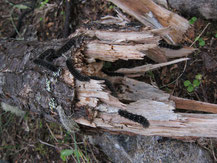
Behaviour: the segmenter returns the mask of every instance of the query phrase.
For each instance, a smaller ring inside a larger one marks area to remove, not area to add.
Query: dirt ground
[[[49,162],[53,161],[58,162],[62,162],[61,153],[64,149],[74,149],[74,153],[68,157],[68,161],[79,162],[109,162],[109,158],[98,148],[90,145],[83,134],[69,135],[65,130],[54,123],[45,122],[42,118],[30,113],[24,118],[17,117],[12,114],[4,112],[0,108],[0,159],[12,162],[23,162],[44,161]],[[156,85],[161,89],[174,95],[180,97],[213,103],[217,103],[217,38],[217,22],[197,18],[190,30],[183,40],[182,45],[190,46],[207,25],[209,25],[202,34],[199,40],[195,42],[193,46],[199,50],[190,55],[191,60],[186,63],[179,63],[152,71],[137,80],[139,80]],[[30,39],[38,38],[39,41],[46,41],[63,37],[64,21],[66,17],[65,10],[65,1],[60,0],[52,1],[41,0],[41,3],[36,5],[34,12],[29,13],[24,20],[23,26],[20,31],[21,39]],[[74,32],[80,25],[97,20],[106,15],[115,15],[114,9],[114,5],[105,1],[99,0],[79,1],[74,2],[71,16],[70,27],[70,33]],[[15,30],[13,23],[16,23],[19,16],[22,10],[22,6],[16,4],[21,4],[28,5],[28,3],[18,0],[2,0],[0,3],[0,38],[8,38]],[[115,70],[121,67],[131,67],[154,62],[146,58],[141,61],[118,61],[113,63],[108,70]],[[209,151],[215,161],[217,161],[217,144],[215,139],[207,139],[200,144]],[[199,80],[199,84],[190,88],[184,86],[185,81],[189,81],[193,84],[195,80]],[[190,20],[192,17],[184,17]],[[76,142],[72,141],[76,136]],[[13,22],[11,19],[13,16]]]

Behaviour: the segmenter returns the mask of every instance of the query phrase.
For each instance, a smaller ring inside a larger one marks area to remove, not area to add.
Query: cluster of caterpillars
[[[61,57],[63,53],[67,52],[72,46],[76,46],[76,44],[81,42],[83,41],[83,37],[78,36],[73,38],[72,38],[64,45],[59,49],[55,51],[54,49],[49,49],[44,52],[37,57],[33,62],[36,64],[40,65],[54,72],[56,72],[58,71],[58,67],[52,64],[53,61],[59,57]],[[89,76],[81,74],[79,71],[74,68],[74,64],[72,59],[67,59],[66,61],[66,65],[70,72],[75,78],[76,79],[83,82],[87,82],[91,80],[89,79],[100,80],[104,80],[105,85],[109,88],[112,93],[112,95],[117,97],[117,93],[116,93],[115,89],[110,81],[106,79],[96,76]],[[118,112],[119,115],[125,118],[133,121],[138,123],[142,125],[146,128],[149,127],[149,121],[144,117],[143,116],[131,113],[125,110],[119,109]]]

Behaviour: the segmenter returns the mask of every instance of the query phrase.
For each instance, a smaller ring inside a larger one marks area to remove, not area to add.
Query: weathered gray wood
[[[148,135],[152,136],[157,135],[169,137],[217,137],[217,114],[207,114],[185,113],[175,113],[174,110],[176,106],[174,102],[169,99],[170,95],[165,93],[158,89],[148,84],[131,79],[126,78],[122,80],[122,87],[123,93],[119,95],[119,99],[123,100],[136,101],[132,102],[125,107],[128,111],[133,113],[145,116],[150,122],[150,128],[143,128],[143,126],[139,124],[119,116],[116,113],[119,108],[110,106],[100,105],[94,109],[102,111],[92,122],[88,122],[88,121],[82,118],[78,119],[77,122],[84,125],[105,129],[114,132],[131,134]],[[204,105],[203,110],[206,111],[206,105]]]

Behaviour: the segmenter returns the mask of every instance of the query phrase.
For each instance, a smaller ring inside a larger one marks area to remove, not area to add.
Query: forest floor
[[[72,135],[68,133],[62,128],[53,123],[49,123],[45,121],[37,115],[30,113],[23,118],[21,118],[0,109],[0,159],[12,162],[18,162],[49,161],[61,162],[67,154],[71,155],[67,159],[74,162],[103,162],[109,162],[109,158],[98,148],[89,144],[85,135],[81,134]],[[180,63],[158,69],[147,73],[142,77],[138,79],[154,85],[167,92],[176,96],[217,104],[217,22],[204,20],[195,15],[193,19],[189,16],[184,18],[191,20],[192,27],[183,39],[182,45],[192,46],[199,49],[188,57],[192,59],[184,63]],[[19,39],[36,38],[40,41],[45,41],[62,38],[63,34],[65,16],[65,1],[59,0],[42,1],[36,6],[35,10],[27,15],[20,31]],[[103,16],[116,14],[114,10],[114,5],[108,2],[100,0],[91,0],[89,1],[83,1],[73,5],[72,15],[70,23],[71,29],[70,34],[82,24],[98,20]],[[0,1],[0,38],[8,38],[15,30],[13,23],[16,23],[22,9],[27,4],[20,0],[10,0],[10,4],[7,0]],[[141,61],[119,61],[112,63],[108,69],[115,70],[121,67],[132,67],[154,62],[149,59],[145,58]],[[209,151],[215,161],[217,161],[217,141],[214,139],[205,139],[200,145]],[[72,141],[76,137],[76,142]],[[188,86],[184,85],[188,82]],[[11,19],[13,16],[13,22]],[[63,150],[68,149],[68,151]],[[197,39],[197,41],[193,43]]]

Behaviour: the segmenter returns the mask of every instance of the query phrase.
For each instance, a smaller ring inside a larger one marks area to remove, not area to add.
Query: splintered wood
[[[190,26],[188,20],[187,20],[180,16],[158,5],[151,0],[109,0],[120,8],[125,12],[134,17],[146,26],[149,26],[155,29],[157,29],[170,26],[171,28],[172,26],[172,32],[171,30],[170,34],[165,37],[168,42],[172,43],[176,43],[182,40],[183,36]]]
[[[101,128],[105,130],[116,132],[129,134],[150,135],[158,135],[172,137],[184,137],[188,136],[201,137],[217,137],[217,114],[205,114],[175,113],[176,103],[170,99],[170,95],[148,84],[131,79],[125,77],[122,81],[122,87],[123,93],[119,95],[119,100],[136,101],[130,103],[126,105],[124,109],[128,111],[145,117],[149,120],[150,124],[149,128],[143,128],[143,126],[137,123],[124,118],[119,116],[117,113],[117,111],[122,108],[115,106],[111,106],[108,104],[101,104],[94,108],[101,112],[90,122],[85,119],[81,118],[76,120],[76,122],[85,125],[93,127]]]
[[[140,31],[114,31],[92,30],[86,30],[82,29],[81,31],[87,35],[95,37],[99,40],[94,40],[87,43],[86,47],[85,52],[86,57],[96,59],[100,59],[100,60],[113,62],[119,59],[127,60],[131,59],[140,60],[146,56],[157,62],[166,62],[168,58],[173,58],[187,56],[197,49],[189,47],[184,47],[178,50],[167,49],[165,48],[161,48],[158,46],[160,38],[159,35],[166,35],[163,33],[170,31],[170,28],[164,28],[160,29],[151,30],[147,29],[143,29]]]
[[[90,43],[87,45],[87,49],[86,53],[87,53],[89,58],[90,57],[97,59],[113,62],[116,60],[121,59],[125,60],[134,59],[138,59],[142,60],[145,55],[145,53],[140,51],[144,50],[144,51],[149,49],[152,48],[156,47],[156,44],[148,44],[144,45],[140,44],[134,45],[111,45],[99,43],[95,42],[96,43]]]
[[[156,135],[172,137],[184,137],[188,136],[203,137],[217,137],[217,115],[209,114],[177,113],[173,111],[178,107],[182,109],[202,111],[216,113],[216,105],[213,104],[203,103],[204,108],[200,107],[198,102],[181,99],[170,95],[148,84],[127,77],[138,77],[142,75],[146,72],[161,67],[189,60],[189,58],[182,58],[167,62],[169,58],[174,58],[186,56],[197,50],[191,47],[183,47],[179,49],[173,49],[163,48],[158,45],[161,38],[165,38],[169,43],[174,44],[182,40],[183,35],[189,27],[188,21],[180,16],[165,9],[157,5],[150,0],[110,0],[124,11],[134,17],[142,23],[152,28],[145,28],[137,30],[128,30],[126,29],[118,31],[117,29],[108,31],[102,30],[87,30],[81,29],[82,32],[89,36],[97,39],[87,42],[86,47],[84,52],[86,57],[92,62],[96,59],[113,62],[120,59],[127,60],[133,59],[138,60],[147,57],[157,62],[164,62],[164,63],[144,65],[132,68],[121,68],[115,72],[126,74],[125,77],[108,77],[111,82],[119,86],[119,92],[117,98],[110,95],[110,92],[106,89],[105,85],[94,93],[94,90],[85,94],[87,88],[89,90],[90,84],[79,83],[85,87],[77,87],[81,100],[80,104],[86,104],[95,108],[92,110],[88,110],[90,115],[95,115],[90,122],[84,118],[78,118],[75,122],[88,126],[118,133],[136,134],[143,135]],[[121,117],[118,113],[121,108],[135,115],[140,115],[145,117],[149,120],[150,124],[149,128],[145,128],[140,124],[131,120]],[[120,25],[124,25],[130,21],[118,10],[118,17],[109,16],[105,17],[100,21],[106,24],[111,24],[115,22]],[[94,102],[88,99],[89,94],[91,98],[98,98]],[[102,103],[97,103],[99,99]],[[97,114],[94,113],[97,109]]]
[[[159,68],[165,66],[173,64],[180,62],[189,60],[189,58],[183,58],[175,60],[169,62],[157,64],[149,64],[145,65],[132,68],[121,68],[116,71],[116,72],[125,74],[126,76],[135,77],[141,76],[144,75],[145,72]]]
[[[109,31],[109,32],[101,30],[97,30],[93,31],[92,32],[91,30],[83,32],[92,37],[94,36],[100,39],[96,41],[92,41],[87,44],[86,47],[85,55],[90,58],[99,59],[101,60],[113,62],[119,59],[127,60],[132,59],[143,59],[144,56],[146,56],[146,52],[147,50],[156,48],[158,46],[158,42],[160,39],[160,37],[153,34],[151,31],[145,30],[137,32],[131,31],[126,31],[122,32],[118,31],[114,32]]]

